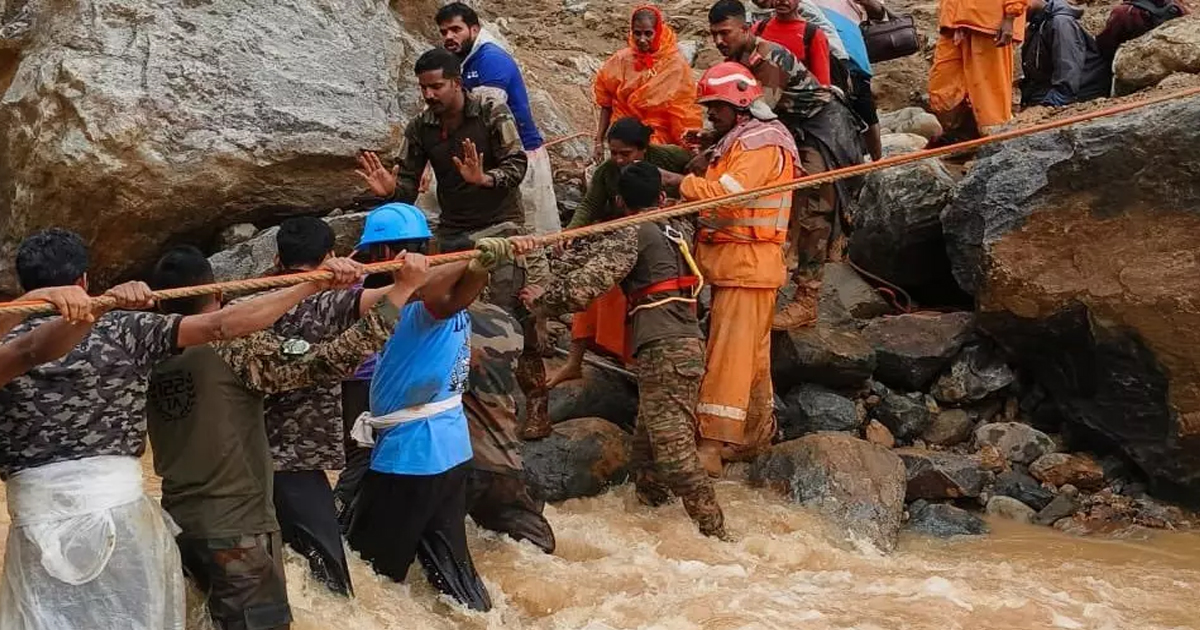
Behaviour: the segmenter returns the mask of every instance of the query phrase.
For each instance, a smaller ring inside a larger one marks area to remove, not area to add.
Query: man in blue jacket
[[[528,156],[528,170],[520,188],[525,214],[526,228],[538,234],[560,231],[561,227],[554,190],[549,157],[544,145],[544,140],[533,119],[528,92],[521,71],[512,56],[483,32],[478,14],[470,7],[460,2],[455,2],[440,8],[435,18],[442,36],[444,48],[458,56],[463,62],[463,85],[469,92],[506,103],[515,117],[523,146]]]

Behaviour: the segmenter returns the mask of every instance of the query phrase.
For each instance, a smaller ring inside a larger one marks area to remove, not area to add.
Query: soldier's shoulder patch
[[[286,356],[301,356],[307,354],[311,349],[311,344],[307,341],[300,338],[291,338],[283,341],[281,345],[281,352]]]

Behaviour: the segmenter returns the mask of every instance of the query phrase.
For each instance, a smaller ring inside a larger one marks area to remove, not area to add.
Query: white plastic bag
[[[152,630],[183,630],[185,615],[185,586],[172,524],[157,503],[144,495],[140,462],[130,457],[97,457],[27,469],[8,479],[8,508],[12,523],[6,546],[5,562],[0,589],[0,630],[58,630],[69,628]]]

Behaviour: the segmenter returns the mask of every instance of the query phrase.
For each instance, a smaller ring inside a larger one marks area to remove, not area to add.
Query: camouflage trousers
[[[837,236],[835,210],[837,206],[836,190],[833,184],[826,184],[819,187],[795,191],[788,235],[786,257],[789,268],[795,268],[795,277],[798,282],[821,282],[824,263],[830,258],[832,248]],[[819,150],[810,146],[799,146],[801,166],[808,175],[828,171],[826,163]]]
[[[210,615],[220,630],[270,630],[288,627],[292,620],[288,599],[284,569],[282,540],[279,531],[271,533],[220,538],[195,539],[181,538],[177,540],[185,572],[191,576],[205,596]]]
[[[668,501],[671,492],[680,497],[688,514],[706,535],[724,536],[724,519],[711,480],[699,461],[696,444],[697,420],[695,414],[700,385],[705,369],[705,348],[699,338],[674,338],[652,342],[638,350],[636,366],[639,392],[637,424],[634,437],[632,466],[639,500],[650,505],[660,505]]]
[[[547,342],[546,322],[530,313],[516,296],[528,284],[545,284],[549,277],[549,263],[543,252],[535,252],[510,264],[501,266],[491,272],[491,280],[480,300],[500,307],[517,321],[522,333],[522,347],[517,360],[515,372],[516,382],[526,399],[526,423],[535,425],[548,424],[548,392],[544,358]],[[526,234],[526,230],[511,223],[504,223],[488,229],[467,235],[439,235],[439,251],[445,252],[469,249],[476,240],[485,237],[505,237]]]

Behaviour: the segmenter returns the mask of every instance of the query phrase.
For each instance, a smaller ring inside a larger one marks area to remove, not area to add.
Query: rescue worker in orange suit
[[[783,252],[792,204],[791,191],[700,211],[696,258],[703,275],[713,287],[706,357],[708,367],[701,384],[697,410],[700,438],[698,446],[701,461],[710,475],[720,476],[723,460],[748,459],[770,444],[775,428],[770,363],[770,338],[777,291],[788,280]],[[684,201],[703,201],[764,186],[785,183],[797,176],[798,152],[792,135],[762,100],[763,89],[750,70],[736,62],[723,62],[706,71],[698,86],[699,102],[704,105],[714,130],[710,137],[714,144],[700,155],[698,169],[704,174],[683,176],[663,171],[664,185],[677,186]]]
[[[929,80],[930,107],[942,123],[945,133],[935,144],[947,143],[979,135],[987,135],[1012,118],[1014,74],[1014,45],[1023,41],[1025,33],[1027,0],[940,0],[939,33]]]

